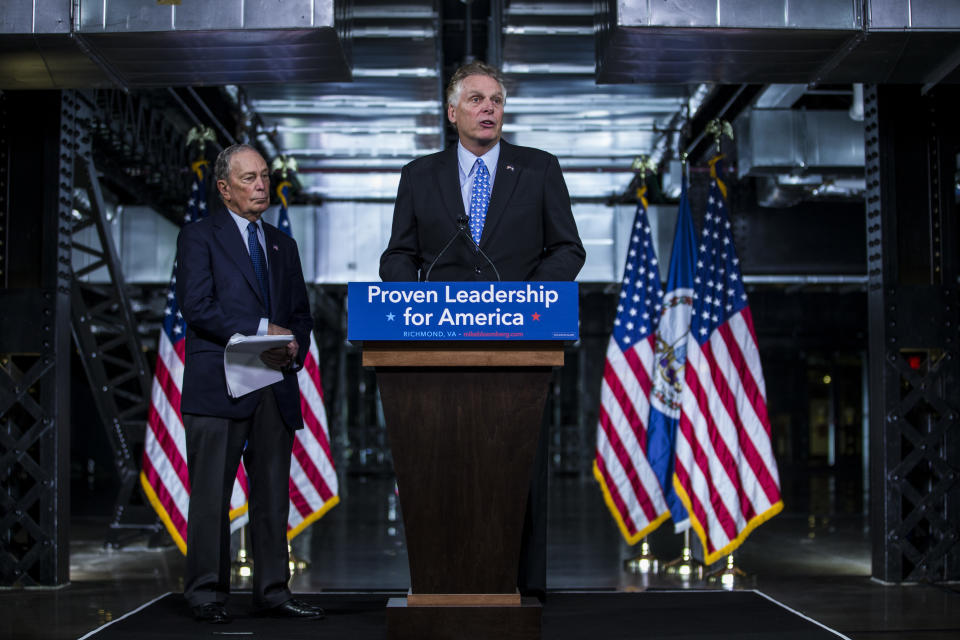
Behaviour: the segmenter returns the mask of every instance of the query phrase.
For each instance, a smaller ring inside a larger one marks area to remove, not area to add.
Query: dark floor
[[[639,592],[552,592],[541,608],[528,600],[526,607],[504,608],[492,613],[477,607],[437,608],[429,612],[431,630],[441,637],[499,640],[526,638],[539,622],[543,640],[582,640],[593,637],[609,640],[636,640],[638,636],[666,640],[703,640],[705,627],[709,629],[709,640],[836,640],[843,637],[815,622],[805,619],[755,591],[673,589]],[[212,634],[253,637],[263,640],[315,640],[319,637],[356,640],[387,640],[389,626],[418,629],[406,636],[422,640],[424,618],[390,601],[391,594],[364,592],[301,594],[299,598],[328,612],[324,620],[286,620],[279,624],[277,620],[251,615],[252,598],[248,592],[233,594],[227,607],[234,619],[228,628],[197,624],[190,615],[182,595],[171,593],[119,620],[93,632],[92,640],[208,640]]]
[[[813,479],[799,487],[785,487],[787,510],[756,530],[737,554],[737,565],[749,574],[741,586],[759,590],[787,606],[856,640],[903,638],[933,640],[960,638],[960,585],[886,586],[870,580],[870,543],[859,495],[843,495],[831,479]],[[74,512],[81,511],[71,522],[71,585],[56,589],[0,590],[0,638],[57,640],[76,638],[166,592],[182,590],[184,560],[175,547],[148,548],[145,536],[120,550],[103,549],[106,519],[112,500],[111,494],[74,486]],[[310,561],[310,567],[291,581],[294,592],[349,591],[353,590],[406,591],[408,580],[402,525],[391,478],[350,477],[341,482],[341,504],[294,541],[294,554]],[[572,477],[551,478],[548,589],[640,591],[649,588],[701,588],[714,586],[701,581],[685,583],[667,577],[635,575],[622,570],[622,561],[637,551],[624,545],[592,479]],[[649,539],[654,553],[666,561],[679,554],[681,540],[667,523]]]

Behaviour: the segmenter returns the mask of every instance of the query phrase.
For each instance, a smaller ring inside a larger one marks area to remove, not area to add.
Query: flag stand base
[[[296,574],[298,575],[303,573],[310,568],[310,562],[296,556],[293,551],[291,546],[288,542],[288,559],[290,574],[292,575]]]
[[[697,580],[703,580],[704,565],[693,557],[691,551],[689,529],[684,532],[684,539],[683,546],[680,557],[664,564],[663,573],[668,576],[679,578],[684,581]]]
[[[253,561],[248,554],[246,538],[247,525],[240,527],[240,537],[239,548],[237,552],[235,560],[231,563],[231,582],[233,586],[240,587],[244,587],[250,583],[253,573]]]
[[[727,556],[726,566],[723,567],[708,574],[706,579],[708,584],[721,587],[728,590],[743,588],[748,586],[749,578],[745,572],[735,566],[733,553]]]
[[[650,553],[650,549],[648,541],[645,536],[641,543],[640,554],[632,557],[624,561],[624,569],[630,573],[641,574],[656,574],[659,569],[659,562],[658,558]]]

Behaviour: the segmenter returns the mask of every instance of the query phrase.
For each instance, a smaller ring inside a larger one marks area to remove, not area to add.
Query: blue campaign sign
[[[348,285],[348,340],[577,340],[579,336],[578,311],[578,285],[574,282],[466,282],[394,283],[352,282]]]

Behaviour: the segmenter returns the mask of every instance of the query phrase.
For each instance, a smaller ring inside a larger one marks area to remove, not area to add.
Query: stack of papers
[[[231,397],[237,398],[282,380],[284,374],[280,371],[269,367],[259,358],[263,352],[270,349],[284,346],[294,339],[294,335],[278,335],[246,336],[235,333],[229,340],[224,352],[224,364],[228,392]]]

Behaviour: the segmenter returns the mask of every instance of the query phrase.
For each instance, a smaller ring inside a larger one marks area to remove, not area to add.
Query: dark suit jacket
[[[223,361],[224,346],[233,334],[256,335],[261,317],[291,330],[300,345],[295,369],[301,368],[308,349],[312,320],[296,242],[270,224],[264,223],[270,284],[271,310],[265,308],[243,235],[227,211],[220,208],[208,217],[184,226],[179,235],[176,275],[176,295],[182,314],[188,324],[181,411],[185,413],[239,419],[252,416],[261,395],[255,392],[235,399],[228,397]],[[303,427],[297,378],[293,371],[286,371],[282,381],[273,385],[273,390],[286,426],[295,430]]]
[[[548,153],[535,149],[516,146],[501,140],[501,148],[490,202],[479,245],[495,265],[503,281],[545,280],[573,280],[584,263],[585,255],[571,210],[569,196],[557,159]],[[457,145],[442,151],[416,160],[403,167],[395,207],[391,237],[380,263],[380,276],[385,281],[416,281],[423,278],[430,265],[457,229],[457,218],[466,218],[459,183]],[[472,245],[468,237],[457,238],[435,264],[430,274],[430,281],[497,280],[493,270]]]

